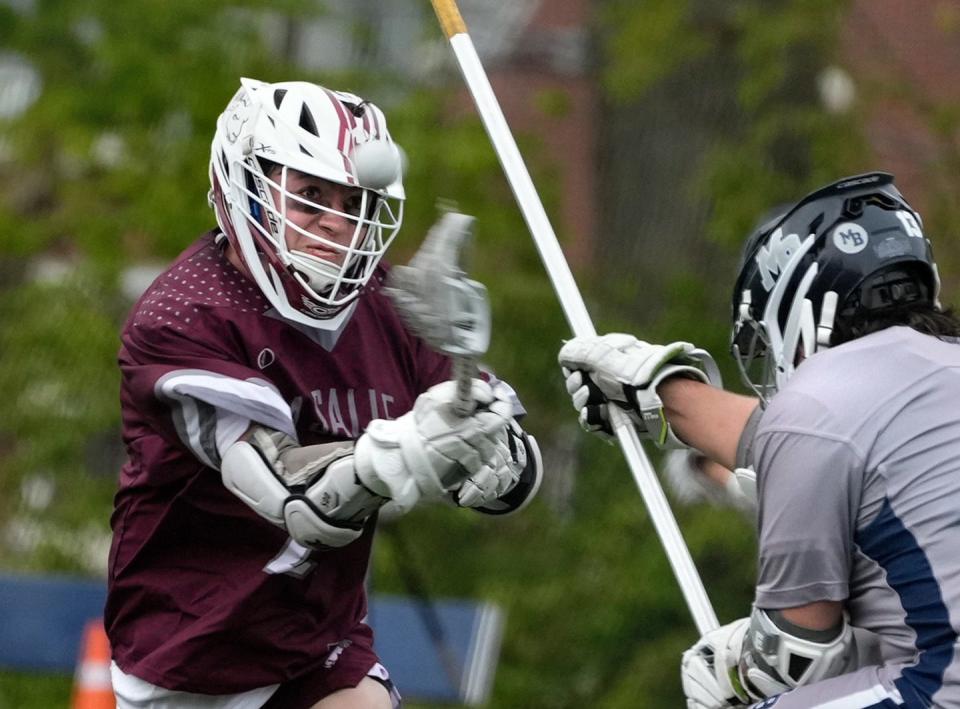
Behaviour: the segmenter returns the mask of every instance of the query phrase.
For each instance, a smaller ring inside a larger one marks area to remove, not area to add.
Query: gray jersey
[[[897,326],[815,355],[803,363],[761,416],[754,440],[753,459],[758,475],[760,549],[756,605],[765,609],[783,609],[825,600],[844,601],[852,625],[877,634],[883,663],[779,696],[761,706],[793,707],[960,707],[960,660],[957,656],[957,634],[960,627],[960,346]]]

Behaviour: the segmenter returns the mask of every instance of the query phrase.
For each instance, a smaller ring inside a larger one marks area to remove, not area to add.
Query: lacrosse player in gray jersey
[[[708,633],[683,655],[681,675],[689,709],[750,706],[784,709],[887,707],[960,707],[960,555],[960,320],[940,305],[937,269],[918,214],[909,206],[886,173],[871,173],[845,179],[818,190],[758,228],[748,241],[734,291],[732,350],[756,398],[725,392],[710,374],[709,355],[684,342],[655,346],[621,334],[576,338],[563,345],[559,359],[582,424],[591,431],[606,428],[605,407],[610,401],[630,411],[639,431],[662,445],[689,445],[748,480],[754,470],[758,509],[759,561],[755,600],[750,615]]]

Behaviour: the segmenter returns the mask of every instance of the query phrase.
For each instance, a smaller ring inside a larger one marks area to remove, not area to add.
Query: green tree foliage
[[[309,13],[312,2],[149,2],[110,3],[103,0],[76,2],[49,0],[37,3],[33,12],[16,13],[8,27],[10,49],[28,57],[43,79],[43,97],[5,134],[15,154],[7,180],[29,183],[33,187],[19,205],[31,219],[5,220],[0,236],[4,251],[33,254],[66,237],[98,262],[115,266],[141,254],[173,255],[183,245],[183,232],[208,221],[204,185],[211,125],[219,106],[227,101],[241,72],[266,77],[290,72],[284,60],[269,53],[256,18],[266,10]]]
[[[258,19],[268,7],[273,13],[309,12],[313,3],[299,2],[66,2],[43,0],[23,12],[4,7],[3,33],[8,51],[27,60],[42,80],[40,98],[22,115],[0,124],[2,144],[0,218],[0,342],[5,364],[0,374],[0,432],[4,520],[16,517],[25,525],[37,524],[41,541],[2,547],[14,566],[81,570],[89,566],[71,541],[89,523],[105,530],[118,461],[102,451],[116,448],[118,376],[115,365],[118,327],[129,305],[120,291],[122,269],[146,260],[168,260],[212,221],[205,201],[211,123],[234,90],[240,73],[268,76],[289,72],[289,66],[268,51]],[[36,477],[58,488],[40,522],[18,507],[23,482]],[[36,534],[22,529],[12,538],[36,541]]]

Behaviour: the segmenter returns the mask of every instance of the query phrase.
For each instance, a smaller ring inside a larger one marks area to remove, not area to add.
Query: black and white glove
[[[356,474],[361,483],[374,494],[390,499],[393,507],[400,513],[408,511],[422,498],[438,498],[461,487],[466,480],[483,481],[494,477],[499,485],[508,485],[515,472],[509,449],[507,429],[512,425],[513,404],[504,396],[497,393],[483,380],[473,379],[471,396],[476,408],[467,417],[457,413],[457,383],[453,381],[442,382],[419,396],[412,411],[394,420],[373,420],[357,442],[355,452]]]
[[[657,394],[657,386],[670,376],[686,376],[718,387],[722,385],[718,368],[709,353],[686,342],[676,342],[665,345],[650,344],[623,333],[612,333],[607,335],[576,337],[566,342],[560,350],[558,358],[573,405],[579,412],[580,424],[586,430],[608,438],[614,434],[606,410],[607,404],[613,403],[625,410],[635,425],[639,436],[653,440],[661,448],[677,448],[686,446],[673,433],[664,414],[662,401]]]
[[[681,656],[681,679],[688,709],[724,709],[731,707],[747,706],[754,701],[748,694],[741,683],[738,666],[740,661],[744,639],[750,624],[750,618],[741,618],[706,634]]]

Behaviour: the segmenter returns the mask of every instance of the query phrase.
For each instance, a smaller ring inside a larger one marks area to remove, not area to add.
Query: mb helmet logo
[[[779,274],[801,246],[801,240],[797,234],[783,235],[782,228],[777,228],[766,245],[760,248],[756,256],[756,261],[762,280],[762,285],[766,291],[770,291],[773,287]]]
[[[866,247],[869,241],[868,234],[865,229],[856,223],[849,222],[838,225],[833,232],[833,241],[835,246],[841,251],[848,254],[853,254],[858,253]]]

